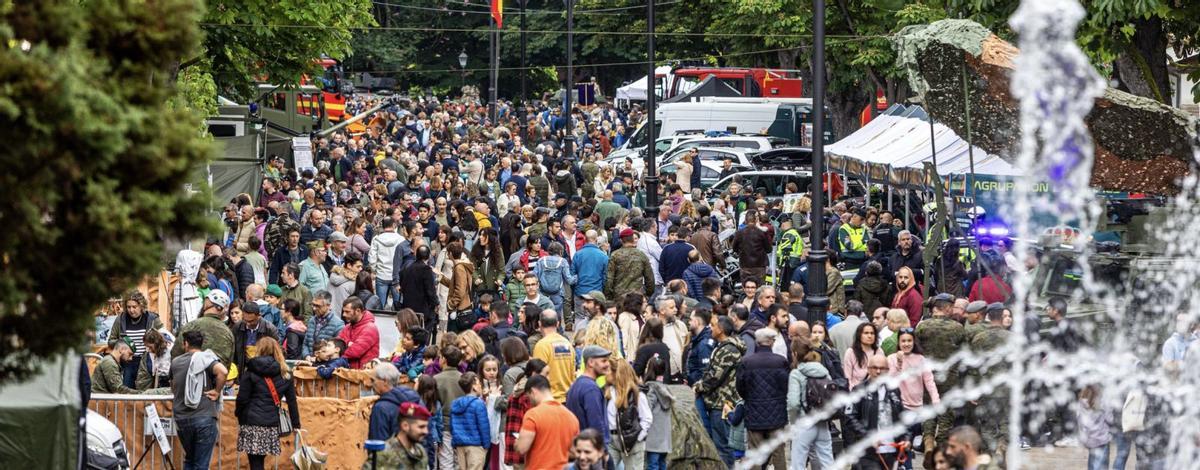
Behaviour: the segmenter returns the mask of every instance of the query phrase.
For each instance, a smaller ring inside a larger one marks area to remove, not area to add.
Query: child
[[[1108,468],[1109,445],[1111,441],[1113,431],[1112,414],[1100,404],[1099,389],[1094,385],[1089,385],[1079,392],[1079,401],[1076,405],[1077,421],[1079,429],[1079,440],[1088,450],[1088,470],[1102,470]]]
[[[414,381],[425,370],[424,355],[429,334],[421,327],[413,326],[402,336],[401,345],[405,352],[394,360],[394,364],[401,373],[407,375],[410,380]]]
[[[508,282],[505,286],[505,297],[511,311],[517,311],[520,307],[519,301],[526,297],[525,291],[523,283],[526,273],[525,269],[518,264],[514,268]]]
[[[464,394],[452,402],[451,413],[452,445],[459,468],[470,470],[481,470],[485,468],[487,450],[491,444],[487,406],[480,396],[483,387],[474,371],[462,374],[458,382]]]
[[[422,363],[424,366],[423,374],[432,376],[436,375],[442,371],[440,360],[440,348],[436,345],[430,345],[425,347],[422,357]]]
[[[663,383],[667,367],[664,359],[656,355],[648,360],[643,380],[643,392],[647,396],[652,413],[653,419],[645,441],[646,463],[646,470],[667,469],[667,456],[671,451],[671,437],[672,433],[671,410],[674,403],[674,399],[672,394]]]
[[[482,357],[479,362],[477,374],[481,383],[481,397],[486,403],[489,425],[489,434],[491,446],[488,453],[487,460],[489,468],[499,468],[499,464],[504,457],[499,453],[502,449],[500,423],[502,415],[496,404],[504,399],[501,394],[500,371],[500,360],[495,356],[489,354]]]
[[[491,303],[494,301],[492,295],[488,293],[484,293],[478,296],[477,306],[475,310],[477,321],[472,327],[472,330],[478,333],[481,328],[488,326],[490,326],[490,319]]]
[[[349,362],[341,356],[346,347],[346,343],[340,339],[329,339],[321,342],[318,346],[316,356],[316,361],[313,365],[317,366],[317,373],[323,379],[330,379],[337,368],[349,368]]]

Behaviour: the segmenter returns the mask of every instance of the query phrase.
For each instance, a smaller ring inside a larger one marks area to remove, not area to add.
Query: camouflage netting
[[[944,20],[927,25],[905,28],[895,40],[899,65],[906,69],[910,84],[932,117],[966,138],[967,121],[964,100],[970,108],[971,138],[975,144],[1011,162],[1016,160],[1019,131],[1017,104],[1009,91],[1009,76],[1018,50],[980,25],[968,20]],[[1110,89],[1096,103],[1087,120],[1097,146],[1092,185],[1109,190],[1171,194],[1178,192],[1178,179],[1186,173],[1193,156],[1191,144],[1196,134],[1194,120],[1181,111],[1153,100]]]

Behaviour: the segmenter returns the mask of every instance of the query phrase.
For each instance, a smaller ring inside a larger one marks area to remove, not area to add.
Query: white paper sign
[[[145,409],[146,413],[146,425],[145,429],[147,434],[152,434],[157,442],[163,455],[169,454],[172,447],[170,439],[168,438],[162,422],[157,412],[155,404],[148,404]]]
[[[295,167],[299,173],[306,169],[315,169],[313,158],[311,141],[309,137],[292,137],[292,144]]]

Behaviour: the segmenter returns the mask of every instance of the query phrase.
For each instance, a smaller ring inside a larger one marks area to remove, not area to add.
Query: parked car
[[[723,167],[721,162],[717,161],[707,161],[702,159],[700,171],[701,173],[701,184],[700,189],[707,189],[720,180],[720,176]],[[674,174],[677,170],[677,165],[674,161],[660,166],[658,172],[661,174]],[[733,168],[737,171],[741,172],[746,171],[753,171],[753,167],[738,164],[734,164]],[[698,171],[694,168],[693,171]]]
[[[663,163],[672,162],[693,148],[707,147],[712,148],[731,148],[745,150],[752,153],[768,151],[779,146],[787,144],[787,140],[779,137],[742,135],[738,136],[716,137],[708,137],[682,141],[661,154]]]

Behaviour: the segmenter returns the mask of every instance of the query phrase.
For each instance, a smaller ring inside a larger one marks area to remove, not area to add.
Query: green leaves
[[[92,314],[109,298],[133,286],[141,277],[163,268],[162,235],[194,235],[207,226],[203,209],[208,201],[191,198],[181,193],[190,169],[206,160],[211,149],[200,133],[202,119],[189,108],[179,105],[172,73],[180,58],[198,53],[200,9],[189,0],[161,0],[156,2],[45,0],[0,6],[0,134],[8,145],[0,157],[0,185],[5,191],[0,206],[0,284],[0,383],[27,376],[39,360],[85,344],[85,333],[93,328]],[[27,52],[19,46],[24,40],[31,44]],[[187,83],[203,81],[187,76]]]

